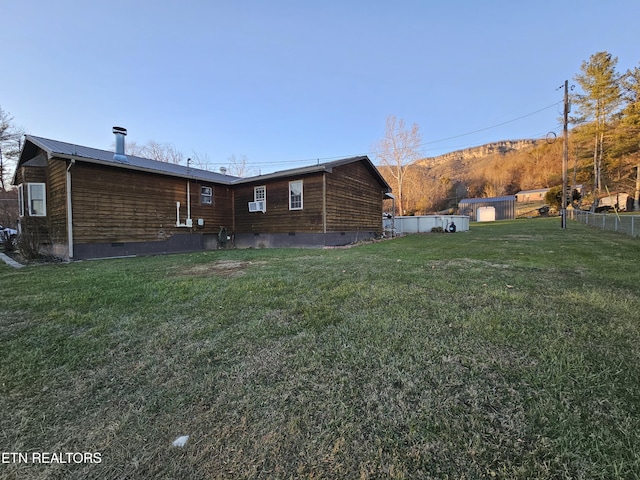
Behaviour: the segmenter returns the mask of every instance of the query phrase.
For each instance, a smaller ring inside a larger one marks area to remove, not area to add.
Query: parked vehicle
[[[0,225],[0,245],[3,245],[7,240],[11,245],[15,245],[16,240],[17,236],[17,230],[7,227]]]

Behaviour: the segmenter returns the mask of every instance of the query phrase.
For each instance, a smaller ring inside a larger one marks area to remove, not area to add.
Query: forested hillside
[[[587,194],[583,205],[590,205],[608,191],[638,196],[638,171],[640,167],[640,67],[621,73],[616,72],[617,59],[606,52],[598,52],[582,64],[580,73],[575,76],[576,90],[571,96],[572,112],[568,145],[568,184],[584,184]],[[401,191],[404,214],[420,214],[434,212],[456,207],[459,200],[466,197],[488,197],[514,194],[521,190],[551,187],[562,184],[563,138],[552,138],[507,140],[463,150],[432,158],[424,158],[401,165],[384,165],[379,168],[395,192]],[[402,189],[398,189],[397,170],[404,169]]]

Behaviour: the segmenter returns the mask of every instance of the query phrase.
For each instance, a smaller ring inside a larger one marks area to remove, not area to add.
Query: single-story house
[[[466,198],[461,200],[458,205],[458,213],[461,215],[468,215],[472,221],[503,220],[515,218],[515,205],[516,197],[513,195],[506,196],[485,198]],[[482,218],[487,211],[492,211],[491,216]]]
[[[534,202],[545,201],[545,197],[550,188],[540,188],[542,189],[524,190],[520,191],[515,194],[517,203],[530,202]],[[573,186],[573,190],[577,190],[582,196],[584,188],[582,184]]]
[[[551,188],[544,188],[540,189],[528,190],[523,190],[516,193],[516,201],[520,203],[525,202],[534,202],[545,201],[545,196],[550,189]]]
[[[114,127],[116,138],[116,153],[34,136],[26,135],[13,180],[18,189],[20,231],[38,239],[43,249],[58,257],[77,260],[81,259],[216,249],[230,241],[239,247],[305,246],[345,245],[358,240],[376,237],[382,233],[382,201],[391,188],[367,156],[359,156],[257,176],[244,178],[124,154],[125,129]]]

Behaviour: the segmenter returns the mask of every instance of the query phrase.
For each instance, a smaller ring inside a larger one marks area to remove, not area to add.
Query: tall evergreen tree
[[[607,129],[613,116],[618,112],[622,102],[621,93],[620,76],[616,71],[618,58],[606,52],[597,52],[591,56],[589,60],[582,63],[580,74],[576,75],[575,79],[584,93],[573,95],[573,101],[577,105],[580,116],[578,121],[585,122],[591,122],[593,127],[593,144],[594,194],[598,193],[602,188],[602,175],[605,151],[604,146]]]
[[[625,104],[621,114],[620,121],[617,126],[615,134],[616,150],[616,155],[627,155],[637,153],[639,149],[640,121],[640,66],[626,72],[621,79],[622,93]]]
[[[622,154],[628,155],[635,153],[637,158],[634,200],[634,211],[640,211],[640,67],[636,67],[632,70],[629,70],[623,77],[623,86],[626,103],[619,126],[618,144]]]

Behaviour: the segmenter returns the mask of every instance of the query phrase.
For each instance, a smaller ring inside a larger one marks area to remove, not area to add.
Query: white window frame
[[[289,210],[303,210],[303,180],[297,180],[295,181],[289,181]],[[294,197],[293,188],[295,184],[299,184],[299,188],[300,192],[299,195],[300,199],[299,202],[299,206],[297,200],[294,204],[293,197]]]
[[[23,184],[19,184],[18,187],[18,197],[19,217],[24,217],[25,212],[24,207],[24,191]]]
[[[208,206],[213,205],[213,187],[209,186],[201,186],[200,195],[200,201],[201,205],[206,205]],[[208,190],[209,193],[205,193],[205,190]]]
[[[260,185],[262,186],[258,186],[254,187],[254,201],[256,202],[261,201],[265,202],[265,206],[266,204],[266,185]]]
[[[47,215],[46,192],[46,184],[41,182],[27,184],[28,198],[28,210],[29,216],[38,217],[44,217]],[[33,187],[42,187],[42,199],[38,198],[33,198],[32,191]],[[39,201],[42,200],[42,212],[38,212],[33,208],[33,201]]]

